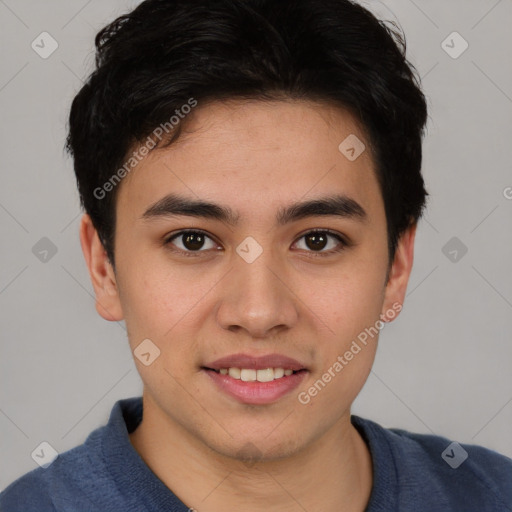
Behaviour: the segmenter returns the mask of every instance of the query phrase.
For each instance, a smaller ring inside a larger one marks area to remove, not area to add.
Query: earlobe
[[[80,231],[80,238],[82,249],[96,297],[96,311],[105,319],[111,321],[119,321],[123,319],[123,315],[117,285],[116,276],[102,243],[89,215],[84,214],[81,220]]]
[[[381,313],[381,320],[390,322],[395,318],[401,310],[406,294],[407,286],[412,268],[414,256],[414,244],[417,224],[413,224],[402,234],[398,242],[393,262],[389,273],[389,277],[385,289],[383,307]]]

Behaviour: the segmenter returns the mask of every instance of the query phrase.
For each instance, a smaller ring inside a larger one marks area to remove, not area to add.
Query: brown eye
[[[203,252],[209,249],[214,249],[216,245],[211,238],[204,233],[199,231],[182,231],[172,236],[166,241],[166,245],[174,245],[179,250],[183,252]]]
[[[205,240],[204,234],[194,233],[185,234],[181,235],[183,244],[185,248],[192,251],[199,250],[203,247]]]
[[[297,247],[308,252],[318,253],[319,256],[328,255],[342,250],[348,245],[340,235],[324,230],[318,230],[316,231],[312,231],[304,235],[299,239],[300,241],[304,240],[304,243],[297,242]]]
[[[308,248],[315,251],[324,249],[328,242],[328,238],[325,233],[310,233],[303,238],[305,238],[305,242]]]

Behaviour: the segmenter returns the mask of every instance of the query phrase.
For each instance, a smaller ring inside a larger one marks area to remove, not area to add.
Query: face
[[[252,451],[267,459],[289,456],[314,444],[333,431],[349,424],[350,406],[366,380],[374,359],[382,313],[390,320],[399,313],[412,263],[413,228],[401,240],[388,278],[387,228],[383,202],[365,135],[348,112],[322,104],[303,102],[229,102],[198,106],[180,138],[168,148],[151,152],[122,183],[118,195],[115,243],[116,269],[114,274],[86,217],[82,225],[82,242],[96,290],[98,311],[108,320],[125,320],[132,351],[143,351],[146,364],[134,358],[144,384],[145,399],[160,422],[184,433],[202,446],[229,457],[250,456]],[[368,148],[355,160],[350,149],[344,153],[338,147],[347,137],[355,135]]]

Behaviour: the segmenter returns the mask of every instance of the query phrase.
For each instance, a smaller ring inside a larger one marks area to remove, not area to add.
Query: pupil
[[[327,237],[323,234],[314,233],[307,236],[306,237],[306,243],[309,249],[320,250],[324,248],[325,248],[327,241]]]
[[[197,250],[201,249],[204,243],[204,237],[202,234],[196,233],[190,233],[186,235],[184,235],[184,246],[188,248],[186,249],[193,250]]]

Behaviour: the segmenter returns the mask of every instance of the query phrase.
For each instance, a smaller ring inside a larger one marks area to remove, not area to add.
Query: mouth
[[[244,404],[261,405],[274,403],[295,389],[305,378],[309,371],[303,364],[285,356],[274,354],[256,357],[242,354],[237,354],[220,359],[201,367],[202,371],[213,381],[219,391]]]

